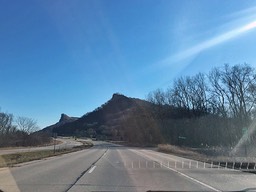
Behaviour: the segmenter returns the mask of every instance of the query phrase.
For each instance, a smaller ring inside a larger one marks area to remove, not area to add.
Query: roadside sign
[[[242,133],[243,135],[247,133],[248,129],[245,127],[243,128],[242,129]]]
[[[182,136],[179,136],[178,138],[180,139],[184,139],[185,141],[186,137]]]

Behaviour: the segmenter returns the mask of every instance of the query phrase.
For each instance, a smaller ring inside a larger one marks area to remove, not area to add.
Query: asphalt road
[[[135,148],[129,148],[101,142],[95,142],[95,146],[89,149],[56,157],[53,157],[38,161],[22,164],[12,168],[6,168],[0,169],[0,189],[9,192],[15,191],[30,192],[43,192],[47,191],[58,192],[72,192],[95,191],[156,191],[158,190],[167,191],[228,191],[241,190],[256,187],[256,175],[235,170],[213,167],[210,165],[171,155],[164,154],[150,150]]]
[[[53,150],[54,148],[54,145],[48,145],[50,146],[34,147],[21,147],[5,149],[0,149],[0,155],[7,154],[11,154],[21,152],[37,151],[42,150]],[[59,138],[56,140],[61,141],[61,143],[56,145],[55,148],[58,149],[64,149],[73,148],[71,147],[82,145],[82,143],[73,139],[67,138]]]

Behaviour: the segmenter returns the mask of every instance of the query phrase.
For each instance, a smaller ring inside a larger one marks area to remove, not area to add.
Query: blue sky
[[[16,116],[23,116],[30,117],[36,120],[41,128],[57,122],[62,112],[72,116],[80,116],[94,109],[110,99],[113,93],[118,92],[131,97],[144,98],[149,92],[158,88],[166,88],[172,84],[173,79],[182,75],[192,75],[198,72],[208,72],[213,66],[220,66],[226,63],[235,64],[247,62],[255,67],[256,63],[255,53],[256,43],[256,1],[230,0],[225,1],[211,0],[192,1],[170,0],[163,1],[159,0],[107,0],[101,1],[93,0],[22,0],[0,0],[0,103],[1,111],[12,113]]]

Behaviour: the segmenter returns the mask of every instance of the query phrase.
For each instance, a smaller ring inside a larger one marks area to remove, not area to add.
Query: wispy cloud
[[[200,43],[185,50],[166,58],[160,62],[163,64],[164,64],[172,62],[177,62],[188,58],[195,55],[202,51],[210,48],[225,42],[229,40],[237,37],[242,34],[246,32],[248,32],[256,28],[256,20],[254,20],[242,26],[223,33],[217,36],[204,41]]]

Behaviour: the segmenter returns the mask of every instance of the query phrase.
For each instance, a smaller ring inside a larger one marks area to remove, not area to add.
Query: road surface
[[[22,147],[14,148],[4,149],[0,149],[0,155],[6,154],[10,154],[22,152],[36,151],[43,150],[53,150],[54,148],[54,145],[48,145],[50,146],[34,147]],[[73,148],[71,147],[82,145],[82,143],[73,139],[67,138],[59,138],[56,140],[61,141],[61,143],[56,145],[55,148],[58,149],[64,149]]]
[[[7,192],[44,192],[48,191],[55,192],[72,192],[95,191],[160,191],[228,191],[241,190],[256,187],[256,175],[235,170],[213,167],[210,165],[190,160],[145,149],[124,147],[101,142],[95,142],[95,146],[89,149],[46,159],[22,164],[12,168],[6,168],[0,169],[0,189]]]

